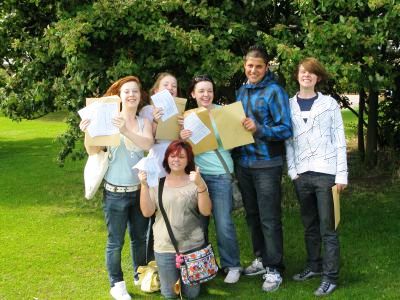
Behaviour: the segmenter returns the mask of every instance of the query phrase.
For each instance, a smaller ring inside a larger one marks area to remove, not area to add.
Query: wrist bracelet
[[[197,191],[198,195],[200,193],[206,192],[204,191],[208,191],[208,187],[207,187],[202,191]]]

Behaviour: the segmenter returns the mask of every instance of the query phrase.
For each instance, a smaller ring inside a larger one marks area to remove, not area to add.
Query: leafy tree
[[[2,40],[6,46],[2,56],[9,62],[4,66],[11,75],[3,84],[0,96],[2,110],[11,118],[32,118],[57,109],[67,109],[70,113],[68,118],[69,130],[60,138],[64,146],[59,156],[62,162],[68,154],[79,158],[82,154],[81,148],[75,151],[75,141],[82,136],[77,127],[78,120],[76,111],[83,106],[85,97],[101,95],[112,81],[127,74],[138,74],[147,88],[153,83],[155,74],[161,71],[169,70],[176,74],[182,87],[186,86],[193,74],[210,73],[225,95],[232,101],[235,87],[240,79],[243,52],[257,39],[255,32],[266,27],[272,27],[271,23],[284,18],[283,6],[277,6],[278,1],[265,1],[256,5],[255,1],[191,1],[175,0],[153,1],[75,1],[70,5],[61,5],[54,1],[31,0],[26,7],[16,1],[6,1],[0,6],[2,25]],[[27,32],[28,23],[32,23],[35,30]]]
[[[70,153],[73,158],[83,157],[82,148],[75,149],[75,141],[82,138],[77,126],[79,121],[76,111],[83,106],[85,98],[102,95],[111,82],[122,76],[133,74],[139,75],[146,89],[150,87],[157,72],[170,71],[177,75],[181,88],[181,95],[186,96],[184,88],[194,74],[208,73],[214,77],[222,100],[230,101],[234,100],[234,91],[244,79],[242,69],[242,58],[248,46],[256,42],[265,44],[275,62],[275,69],[291,95],[297,90],[292,73],[299,59],[307,55],[316,56],[326,65],[333,76],[329,89],[345,106],[349,104],[337,94],[346,91],[365,91],[368,96],[367,160],[373,162],[376,151],[377,135],[378,94],[381,89],[392,88],[393,79],[399,74],[399,68],[392,63],[399,57],[392,49],[399,45],[399,5],[393,0],[378,0],[360,1],[330,0],[319,1],[305,0],[282,1],[228,0],[217,1],[195,0],[114,0],[85,1],[81,0],[62,1],[30,0],[26,1],[4,0],[0,5],[0,54],[3,59],[2,67],[6,73],[0,74],[0,107],[4,113],[12,118],[34,118],[55,110],[67,110],[69,129],[59,140],[64,144],[59,156],[61,163]],[[361,110],[360,115],[360,132],[365,122]],[[387,41],[392,40],[391,53]]]
[[[308,0],[291,1],[295,14],[287,24],[278,24],[271,30],[271,34],[260,32],[266,46],[277,50],[278,59],[281,63],[281,71],[285,74],[285,78],[289,78],[291,72],[301,57],[308,56],[316,56],[323,62],[335,79],[331,84],[331,88],[336,92],[357,91],[362,95],[367,94],[368,115],[366,153],[366,164],[372,166],[376,164],[376,154],[378,142],[378,95],[382,89],[393,88],[394,78],[399,75],[399,69],[395,67],[392,48],[389,41],[398,49],[400,26],[398,21],[400,16],[400,5],[397,1],[387,0],[354,1],[336,0],[314,1]],[[364,120],[359,121],[359,137],[363,137]],[[339,99],[344,106],[348,107],[349,103],[344,99]],[[294,92],[293,82],[286,87]],[[398,60],[398,51],[394,58]],[[365,111],[361,110],[361,117]],[[364,144],[360,145],[363,151]]]

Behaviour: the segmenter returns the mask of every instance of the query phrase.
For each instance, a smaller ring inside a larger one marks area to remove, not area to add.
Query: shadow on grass
[[[38,138],[27,141],[22,141],[2,142],[0,149],[0,163],[2,171],[0,174],[0,198],[3,205],[61,204],[70,202],[77,199],[78,195],[83,195],[83,169],[84,161],[68,161],[62,169],[56,162],[57,150],[54,146],[54,139],[48,138]]]

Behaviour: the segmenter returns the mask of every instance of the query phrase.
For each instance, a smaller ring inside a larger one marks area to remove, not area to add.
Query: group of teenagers
[[[104,96],[118,95],[123,103],[120,115],[112,120],[120,132],[120,146],[109,148],[109,167],[104,178],[104,212],[108,235],[106,250],[106,264],[111,287],[110,294],[115,299],[131,299],[126,287],[121,266],[121,254],[127,227],[129,234],[135,286],[139,283],[137,268],[155,258],[158,268],[162,295],[167,298],[177,298],[175,284],[181,275],[176,266],[175,249],[171,241],[158,201],[158,187],[148,187],[146,171],[136,171],[131,168],[148,152],[148,156],[156,158],[163,170],[160,177],[166,177],[162,193],[162,202],[182,254],[201,247],[207,242],[209,217],[213,216],[215,227],[220,269],[226,274],[224,283],[235,284],[242,275],[263,275],[262,290],[269,292],[276,291],[282,283],[283,263],[283,239],[281,213],[281,182],[285,158],[289,176],[293,181],[300,206],[307,257],[304,269],[292,278],[300,282],[320,275],[322,281],[313,294],[320,296],[329,294],[336,289],[339,273],[339,242],[334,220],[332,186],[341,191],[347,186],[346,142],[340,108],[333,98],[318,92],[317,85],[328,78],[328,73],[317,59],[311,57],[302,59],[294,73],[300,89],[290,100],[284,89],[278,84],[269,68],[267,53],[261,46],[251,46],[244,57],[244,70],[247,80],[237,91],[235,100],[242,102],[246,116],[242,121],[243,127],[254,135],[254,143],[238,147],[230,151],[223,149],[218,133],[210,114],[219,147],[215,150],[195,155],[187,140],[193,133],[182,126],[179,141],[154,140],[157,125],[163,114],[163,110],[146,103],[140,80],[134,76],[123,77],[110,86]],[[232,217],[232,173],[237,177],[242,196],[246,219],[251,236],[254,260],[247,268],[241,265],[237,235]],[[210,111],[220,107],[214,103],[215,86],[211,76],[203,75],[193,77],[188,93],[198,105]],[[171,73],[160,73],[149,94],[167,89],[174,97],[178,96],[178,81]],[[188,298],[196,298],[200,292],[200,285],[181,284],[181,293]],[[105,147],[84,145],[89,155],[105,151]],[[85,131],[91,120],[81,120],[80,129]]]

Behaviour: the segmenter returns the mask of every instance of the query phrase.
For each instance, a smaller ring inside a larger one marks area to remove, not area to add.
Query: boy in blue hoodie
[[[243,126],[249,131],[253,133],[255,143],[236,148],[234,152],[235,164],[235,170],[239,183],[246,213],[246,220],[251,232],[253,251],[256,257],[252,264],[244,270],[244,275],[254,275],[263,274],[264,282],[262,288],[265,292],[269,292],[277,290],[282,282],[281,273],[284,269],[283,260],[283,241],[281,217],[281,189],[282,169],[284,158],[285,140],[292,136],[292,128],[289,107],[288,96],[284,89],[275,81],[269,67],[267,55],[264,49],[258,46],[251,46],[244,59],[244,70],[248,81],[237,90],[236,100],[242,102],[247,117],[243,121]]]

